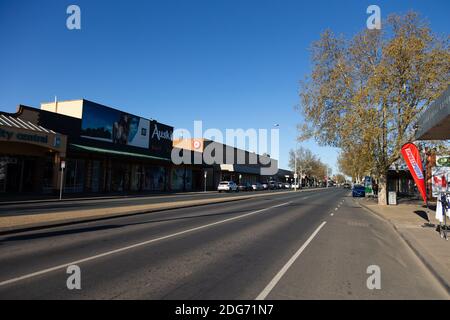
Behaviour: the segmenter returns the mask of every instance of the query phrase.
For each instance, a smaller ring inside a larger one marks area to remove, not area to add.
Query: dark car
[[[252,191],[253,189],[251,184],[249,183],[241,183],[243,184],[239,184],[238,187],[239,191]]]
[[[346,189],[351,189],[351,187],[350,183],[347,182],[343,184],[343,187]]]
[[[277,183],[273,181],[270,181],[269,184],[269,189],[273,190],[277,189]]]
[[[352,196],[355,197],[365,197],[365,187],[362,185],[356,185],[356,183],[353,187],[352,192]]]

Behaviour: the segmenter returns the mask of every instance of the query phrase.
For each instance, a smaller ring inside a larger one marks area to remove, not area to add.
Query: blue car
[[[365,197],[365,187],[361,185],[354,185],[352,191],[352,196],[355,197]]]

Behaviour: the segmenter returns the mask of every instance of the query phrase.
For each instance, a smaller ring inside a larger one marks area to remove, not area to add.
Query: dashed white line
[[[325,220],[313,233],[307,240],[293,256],[289,260],[275,276],[263,290],[256,298],[256,300],[264,300],[278,283],[284,275],[306,248],[309,244],[323,227],[327,223]]]
[[[55,271],[66,268],[71,265],[76,265],[121,252],[143,246],[159,241],[164,240],[189,233],[203,229],[221,224],[253,215],[259,213],[272,209],[290,204],[291,202],[285,203],[262,209],[234,217],[222,220],[212,223],[189,229],[175,233],[138,243],[92,256],[63,264],[21,276],[0,282],[0,286],[2,286],[20,281]]]

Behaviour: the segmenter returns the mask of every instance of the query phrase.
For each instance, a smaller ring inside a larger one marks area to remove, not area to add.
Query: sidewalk
[[[125,193],[106,193],[100,194],[96,193],[90,194],[64,194],[62,199],[60,201],[59,196],[55,195],[32,195],[10,196],[8,197],[4,196],[0,196],[0,206],[5,205],[29,203],[42,203],[61,202],[74,201],[97,200],[128,198],[156,196],[179,195],[183,195],[208,194],[215,193],[218,191],[187,191],[185,192],[149,192]]]
[[[391,223],[395,229],[432,273],[436,276],[450,294],[450,241],[441,238],[439,233],[435,227],[423,227],[424,223],[427,223],[427,211],[431,223],[439,226],[439,222],[435,218],[435,212],[431,210],[428,211],[424,205],[414,204],[400,204],[396,206],[379,206],[374,199],[357,199],[359,204]]]

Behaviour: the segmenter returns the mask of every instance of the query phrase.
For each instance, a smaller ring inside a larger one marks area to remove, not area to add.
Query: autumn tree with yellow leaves
[[[433,33],[426,22],[414,11],[401,16],[393,15],[388,18],[381,30],[363,30],[350,39],[335,35],[330,31],[325,31],[319,40],[313,43],[311,48],[313,69],[311,73],[301,84],[299,109],[305,120],[300,126],[300,139],[307,139],[313,137],[321,144],[341,148],[341,157],[345,157],[347,162],[354,163],[356,169],[361,162],[368,166],[367,170],[379,179],[379,204],[386,204],[387,171],[390,165],[400,157],[401,145],[413,139],[415,122],[419,113],[428,107],[450,85],[450,55],[448,38],[442,39]]]

